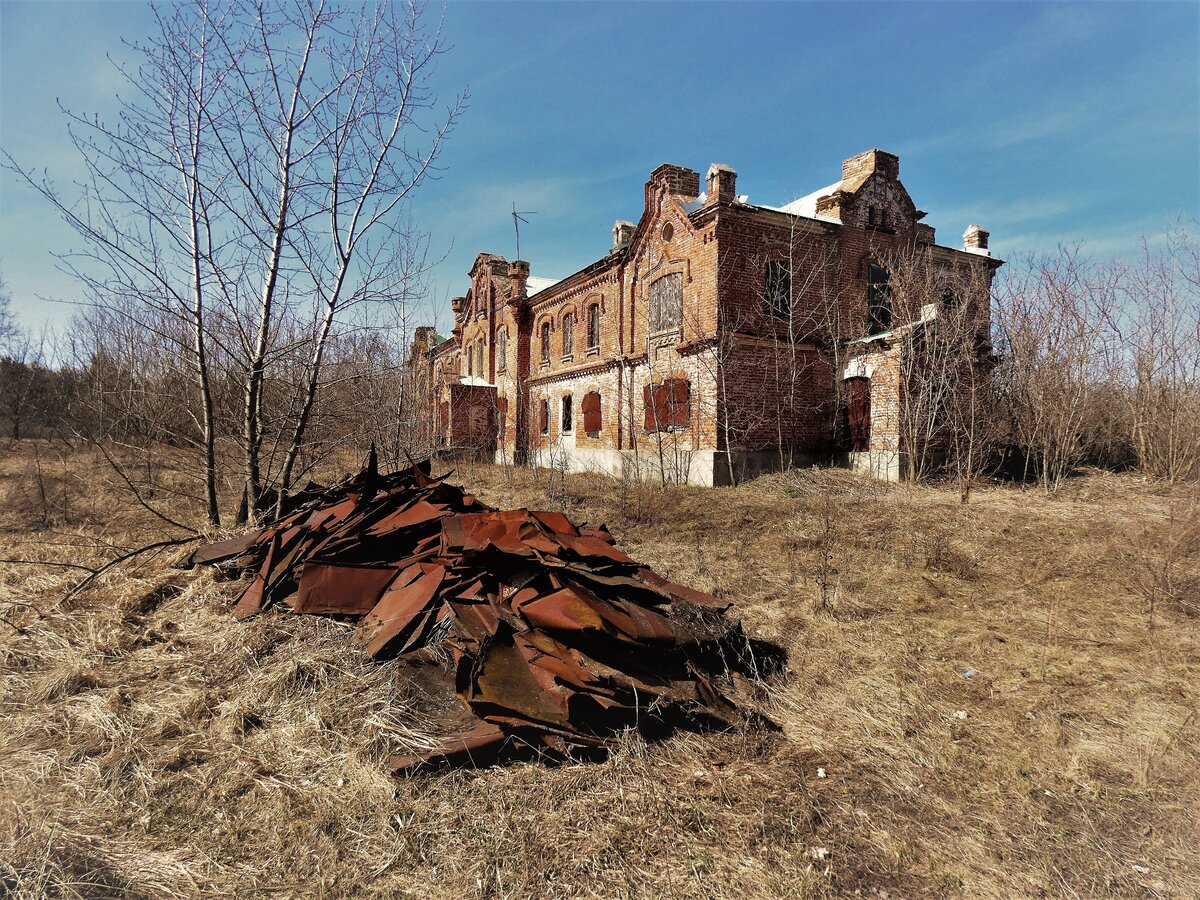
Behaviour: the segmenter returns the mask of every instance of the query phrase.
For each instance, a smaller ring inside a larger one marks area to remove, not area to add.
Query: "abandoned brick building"
[[[899,179],[899,158],[876,148],[845,160],[838,182],[780,207],[753,205],[736,191],[736,171],[713,163],[703,189],[697,171],[664,163],[650,174],[638,222],[617,221],[610,253],[562,280],[533,278],[529,263],[482,252],[475,258],[466,295],[453,299],[453,334],[443,339],[427,326],[416,330],[410,374],[439,448],[517,462],[710,484],[727,483],[787,465],[837,461],[887,479],[899,477],[906,448],[900,425],[905,399],[901,330],[937,326],[939,303],[920,304],[919,321],[900,321],[893,307],[892,261],[918,253],[945,303],[956,298],[947,281],[970,275],[987,287],[971,297],[982,352],[986,352],[991,277],[1000,262],[989,255],[987,231],[970,225],[961,250],[941,246]]]

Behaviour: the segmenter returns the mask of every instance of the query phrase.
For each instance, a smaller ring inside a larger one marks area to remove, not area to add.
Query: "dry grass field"
[[[61,603],[82,570],[10,562],[36,559],[87,566],[171,532],[108,490],[101,461],[81,454],[65,461],[23,446],[0,458],[0,700],[0,895],[16,897],[665,897],[669,898],[1200,897],[1200,619],[1194,615],[1200,569],[1197,489],[1097,473],[1078,477],[1057,497],[1008,486],[984,487],[962,506],[953,488],[880,485],[828,470],[768,477],[734,489],[644,488],[591,477],[555,478],[487,467],[462,469],[454,476],[492,505],[562,508],[577,521],[607,522],[624,550],[671,578],[727,598],[751,634],[787,648],[790,673],[765,687],[765,707],[782,732],[686,734],[650,746],[630,735],[604,764],[530,764],[392,778],[382,773],[387,753],[425,741],[433,704],[403,665],[370,663],[349,647],[345,624],[278,611],[238,624],[228,612],[235,586],[171,568],[172,552],[143,556]]]

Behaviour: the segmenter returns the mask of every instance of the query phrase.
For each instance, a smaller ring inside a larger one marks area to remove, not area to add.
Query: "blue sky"
[[[777,205],[837,180],[841,159],[874,146],[900,154],[902,180],[943,243],[956,244],[971,221],[991,229],[993,250],[1003,257],[1080,240],[1096,254],[1130,253],[1142,236],[1160,233],[1183,217],[1200,218],[1200,3],[850,3],[451,3],[446,9],[447,52],[437,74],[445,98],[468,86],[472,99],[441,160],[445,171],[414,200],[413,218],[430,232],[434,252],[447,254],[432,285],[442,324],[449,318],[444,298],[464,291],[469,265],[478,250],[513,255],[512,205],[537,212],[522,230],[522,252],[536,275],[562,277],[608,252],[615,218],[637,219],[647,174],[665,160],[704,171],[713,160],[733,165],[751,202]],[[122,55],[121,37],[138,38],[152,24],[146,6],[124,2],[0,2],[0,146],[66,182],[79,172],[55,98],[80,111],[110,113],[118,83],[105,54]],[[0,272],[26,325],[65,321],[70,309],[48,301],[75,296],[74,282],[56,270],[52,251],[76,245],[75,239],[40,199],[0,172]]]

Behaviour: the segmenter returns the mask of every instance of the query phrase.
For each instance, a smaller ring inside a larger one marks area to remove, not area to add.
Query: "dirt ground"
[[[63,602],[84,571],[121,550],[179,533],[118,496],[102,476],[103,460],[33,451],[27,444],[0,457],[0,896],[661,897],[675,898],[1200,897],[1200,532],[1197,488],[1100,473],[1081,475],[1056,497],[1013,486],[984,486],[963,506],[954,487],[881,485],[835,471],[801,471],[722,489],[670,488],[480,467],[462,468],[453,478],[494,506],[563,509],[577,521],[606,522],[624,550],[671,578],[725,597],[750,634],[787,648],[788,677],[766,686],[766,709],[783,731],[683,734],[650,746],[631,734],[606,762],[555,766],[528,763],[394,779],[383,773],[387,754],[427,743],[431,699],[401,664],[372,664],[349,646],[347,625],[279,610],[239,624],[228,611],[237,586],[171,568],[176,548],[137,558]],[[147,501],[187,514],[164,493]]]

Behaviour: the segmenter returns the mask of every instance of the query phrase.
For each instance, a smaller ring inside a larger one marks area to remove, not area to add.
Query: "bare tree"
[[[1181,227],[1168,234],[1164,245],[1154,249],[1145,241],[1141,260],[1121,267],[1123,301],[1117,323],[1121,340],[1113,343],[1113,378],[1121,387],[1118,395],[1125,401],[1130,445],[1141,471],[1172,480],[1200,477],[1200,349],[1200,241],[1195,232]]]
[[[19,332],[11,307],[11,298],[4,280],[0,277],[0,352],[7,350],[10,341],[16,338]]]
[[[158,333],[185,349],[194,375],[188,412],[195,421],[205,474],[205,507],[210,522],[217,524],[218,412],[214,397],[214,360],[241,384],[242,410],[238,433],[247,490],[257,509],[273,487],[290,488],[322,386],[328,346],[353,309],[368,304],[409,303],[425,264],[424,243],[404,217],[406,200],[431,174],[446,135],[466,101],[461,96],[439,111],[429,80],[442,47],[439,30],[426,30],[421,5],[329,6],[321,0],[290,0],[277,4],[196,1],[155,9],[157,33],[144,44],[133,45],[139,68],[121,71],[129,85],[115,124],[67,111],[69,127],[89,173],[79,199],[65,199],[49,178],[22,166],[5,153],[6,165],[49,200],[84,240],[85,250],[62,257],[65,267],[83,279],[90,304],[136,323],[152,318]],[[275,366],[291,370],[300,390],[267,390]],[[264,466],[264,441],[271,459],[278,453],[278,467]],[[307,358],[297,374],[292,362],[298,353]],[[283,405],[268,411],[268,397]]]
[[[932,248],[922,245],[886,256],[891,323],[890,335],[898,350],[899,380],[903,396],[898,423],[907,480],[918,481],[937,471],[950,470],[959,482],[961,500],[968,501],[971,484],[987,462],[994,431],[994,403],[991,382],[990,302],[991,270],[986,261],[939,263]]]
[[[1002,362],[996,373],[1013,441],[1025,451],[1026,459],[1047,491],[1056,490],[1075,465],[1084,460],[1087,450],[1087,423],[1093,415],[1115,334],[1112,326],[1119,297],[1117,270],[1084,260],[1077,248],[1062,248],[1052,257],[1032,257],[1011,265],[996,290],[996,317]]]

